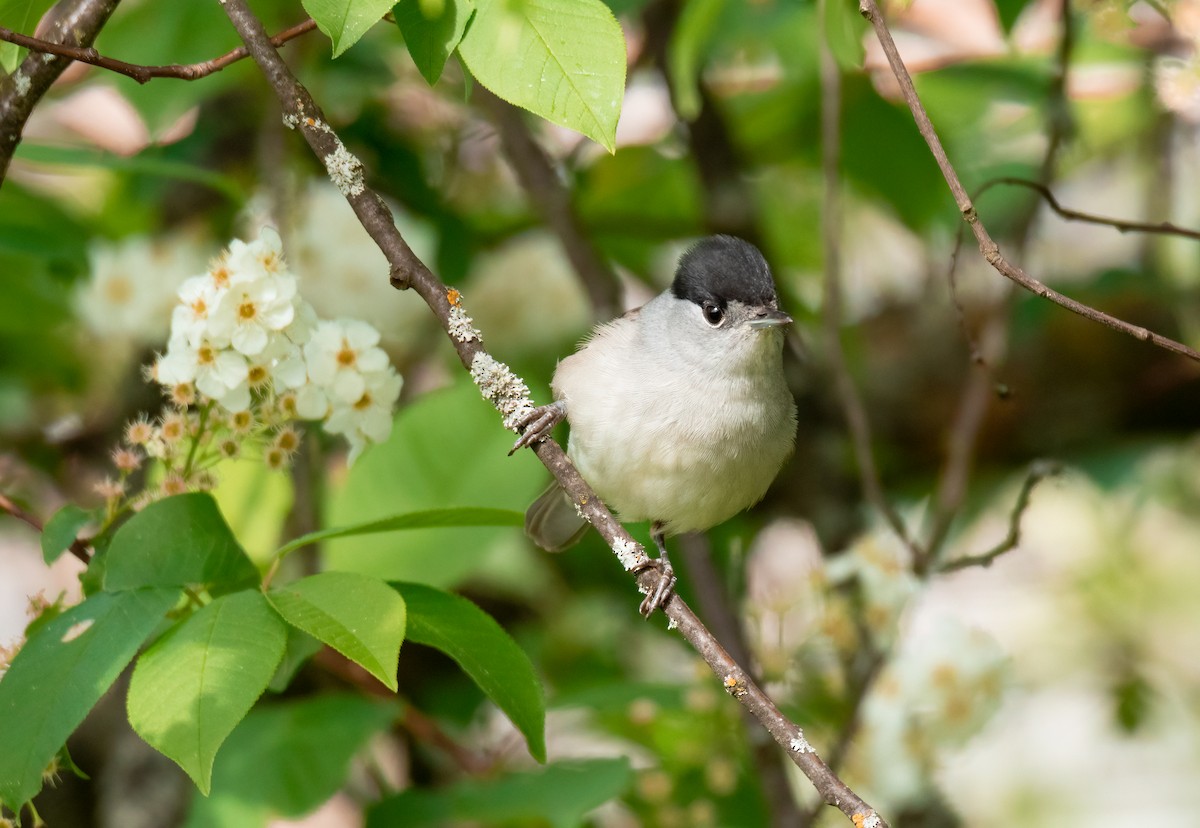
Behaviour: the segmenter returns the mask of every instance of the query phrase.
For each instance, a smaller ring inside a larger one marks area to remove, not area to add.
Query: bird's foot
[[[659,571],[659,579],[641,603],[639,610],[642,615],[647,618],[659,609],[663,609],[672,596],[677,579],[668,557],[663,534],[663,525],[656,521],[651,528],[651,536],[659,551],[659,558],[649,561],[634,570],[655,569]]]
[[[556,425],[566,417],[566,404],[560,400],[547,405],[536,407],[517,422],[516,426],[522,433],[508,453],[510,456],[521,448],[529,446],[548,438]]]
[[[640,604],[639,611],[646,618],[650,617],[656,610],[664,608],[672,596],[677,579],[669,560],[661,558],[649,561],[637,570],[654,569],[659,571],[659,579]]]

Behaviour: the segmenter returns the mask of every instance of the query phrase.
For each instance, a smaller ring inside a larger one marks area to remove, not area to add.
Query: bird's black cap
[[[686,251],[679,262],[671,290],[676,297],[699,304],[709,300],[724,308],[729,301],[738,301],[748,305],[774,307],[777,297],[771,271],[761,252],[753,245],[741,239],[726,235],[716,235],[701,240]]]

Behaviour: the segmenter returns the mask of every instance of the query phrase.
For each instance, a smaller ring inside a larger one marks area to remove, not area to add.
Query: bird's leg
[[[658,569],[661,577],[640,605],[640,612],[645,617],[649,617],[655,610],[663,608],[672,595],[677,579],[668,557],[664,539],[664,527],[661,522],[656,521],[651,524],[651,536],[659,551],[659,557],[644,564],[640,569],[653,568]]]
[[[566,417],[567,406],[562,400],[534,408],[517,422],[516,427],[523,432],[509,452],[509,457],[521,448],[529,446],[548,438],[556,425]]]

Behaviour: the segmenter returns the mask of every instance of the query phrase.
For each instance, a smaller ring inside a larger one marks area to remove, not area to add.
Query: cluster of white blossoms
[[[158,419],[139,418],[127,426],[124,443],[112,454],[119,478],[106,480],[97,487],[113,510],[123,499],[125,479],[148,457],[161,462],[163,482],[142,498],[143,503],[161,496],[211,488],[215,483],[213,467],[221,461],[258,452],[271,469],[285,468],[301,444],[294,422],[300,420],[321,421],[326,431],[343,436],[349,442],[351,463],[369,443],[386,440],[392,428],[392,411],[403,382],[378,344],[380,334],[368,323],[355,320],[322,321],[297,292],[296,280],[284,261],[279,234],[267,228],[253,242],[234,241],[202,274],[187,279],[178,290],[179,302],[173,311],[167,349],[148,370],[148,375],[164,387],[172,407]]]
[[[174,310],[167,352],[154,364],[153,378],[170,389],[191,384],[199,394],[232,413],[273,405],[298,419],[323,421],[326,431],[345,436],[355,458],[369,442],[380,442],[390,434],[392,409],[403,383],[379,344],[379,333],[368,323],[355,320],[319,321],[313,309],[298,295],[295,276],[287,269],[278,233],[267,227],[253,243],[236,240],[203,274],[188,279],[179,290],[180,303]]]

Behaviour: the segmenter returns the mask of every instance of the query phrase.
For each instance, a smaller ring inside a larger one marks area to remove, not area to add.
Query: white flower
[[[277,231],[270,227],[264,227],[260,230],[259,238],[253,241],[234,240],[223,258],[223,262],[228,271],[230,284],[256,281],[261,278],[281,275],[287,271],[282,251],[282,242]]]
[[[335,403],[357,404],[367,390],[364,374],[384,371],[390,364],[386,353],[377,347],[380,336],[378,331],[369,324],[356,320],[320,321],[304,348],[309,380],[325,388]]]
[[[354,461],[368,442],[381,442],[389,436],[392,426],[392,409],[402,387],[402,379],[389,365],[386,370],[372,372],[362,375],[364,389],[358,400],[351,404],[335,404],[325,424],[325,429],[330,432],[344,435],[351,445],[350,462]]]
[[[183,236],[169,236],[153,242],[145,237],[135,237],[115,243],[96,243],[89,252],[91,271],[89,280],[76,295],[75,302],[78,314],[86,327],[98,335],[128,339],[144,343],[161,343],[165,338],[176,289],[189,272],[195,272],[202,260],[193,242]]]
[[[289,275],[276,276],[262,276],[252,280],[231,279],[231,283],[209,320],[208,330],[213,337],[222,341],[228,340],[235,350],[248,356],[259,354],[266,346],[270,332],[283,330],[291,323],[295,315],[294,299],[296,291],[295,279]]]
[[[245,357],[235,351],[225,349],[206,337],[202,337],[198,345],[193,345],[181,336],[172,339],[167,352],[158,362],[156,368],[159,382],[167,386],[187,382],[194,382],[197,389],[210,398],[218,401],[229,410],[239,410],[249,405],[249,392],[247,383],[249,367]]]
[[[218,285],[210,272],[188,278],[181,286],[178,292],[179,303],[172,312],[171,325],[172,336],[182,336],[194,344],[200,341],[207,329],[210,315],[217,306],[227,289]]]

